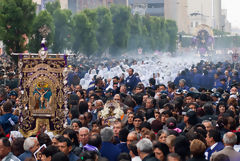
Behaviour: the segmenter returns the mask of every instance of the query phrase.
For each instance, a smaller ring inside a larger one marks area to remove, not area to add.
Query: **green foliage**
[[[230,34],[230,33],[219,30],[215,29],[213,29],[213,31],[214,35],[219,36],[227,35]]]
[[[95,27],[88,18],[86,14],[83,12],[80,13],[75,15],[73,19],[74,19],[74,36],[73,50],[75,53],[82,52],[88,56],[95,53],[98,47],[97,41],[96,38],[96,34],[94,29]]]
[[[113,41],[113,29],[112,16],[110,10],[107,8],[102,7],[97,9],[97,21],[98,25],[96,35],[97,41],[99,46],[98,51],[99,53],[103,53],[104,52],[112,45]]]
[[[114,5],[112,6],[111,6],[110,10],[112,14],[113,30],[113,38],[114,40],[112,45],[110,48],[110,53],[116,55],[114,54],[118,54],[124,51],[127,47],[127,43],[129,35],[130,28],[129,28],[131,12],[130,13],[130,8],[129,8],[122,6],[118,6]]]
[[[73,16],[70,10],[61,10],[59,0],[52,2],[46,4],[46,10],[39,13],[37,17],[35,16],[36,6],[32,2],[32,0],[0,0],[0,37],[4,42],[6,44],[8,53],[11,51],[16,52],[22,52],[29,47],[31,52],[38,52],[42,38],[39,29],[46,25],[50,32],[47,38],[47,46],[55,53],[62,52],[66,49],[70,49],[77,53],[82,53],[88,56],[95,54],[101,55],[109,50],[112,55],[121,54],[127,50],[130,51],[137,51],[138,48],[143,48],[144,51],[152,51],[157,50],[174,52],[176,49],[177,27],[175,22],[159,17],[132,15],[130,8],[127,7],[114,5],[109,8],[105,8],[103,7],[92,10],[87,9]],[[25,34],[29,37],[29,46],[23,45],[25,39],[21,36]]]
[[[56,10],[61,9],[61,6],[59,0],[56,0],[52,2],[48,2],[46,5],[46,9],[52,16]]]
[[[55,31],[53,18],[52,17],[49,12],[45,10],[46,11],[41,11],[35,19],[33,23],[32,31],[32,35],[29,44],[31,53],[32,52],[38,52],[41,47],[41,42],[43,38],[44,37],[40,34],[39,29],[43,27],[45,25],[48,29],[50,31],[47,36],[46,41],[47,39],[47,46],[50,47],[52,46]]]
[[[168,51],[173,52],[176,50],[176,46],[177,34],[178,29],[175,21],[170,20],[166,20],[166,30],[169,36]]]
[[[128,41],[128,50],[134,50],[140,47],[142,47],[141,43],[142,37],[142,31],[143,29],[141,28],[142,24],[142,20],[140,16],[137,14],[135,15],[130,17],[130,35]]]
[[[226,36],[216,37],[214,43],[215,41],[214,46],[217,49],[229,48],[233,48],[240,47],[240,36],[236,35],[234,36]]]
[[[53,15],[55,30],[54,41],[52,48],[53,52],[56,53],[63,52],[65,48],[66,49],[70,49],[73,37],[72,32],[73,24],[71,17],[72,14],[70,10],[62,10],[58,9],[56,10],[55,10]]]
[[[31,26],[35,17],[35,15],[36,5],[31,1],[33,0],[1,0],[0,3],[0,36],[4,43],[6,47],[6,51],[9,55],[12,52],[18,52],[18,53],[22,52],[27,49],[27,46],[23,43],[27,40],[22,36],[25,35],[29,37],[31,28]],[[17,61],[17,59],[15,56],[14,60]]]

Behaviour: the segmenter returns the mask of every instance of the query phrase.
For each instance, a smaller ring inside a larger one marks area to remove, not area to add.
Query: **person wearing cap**
[[[191,110],[188,110],[186,113],[186,114],[184,113],[182,114],[185,114],[184,117],[184,123],[186,124],[184,130],[183,128],[183,133],[185,133],[185,134],[189,132],[193,127],[195,125],[198,123],[198,119],[196,114],[197,113]]]
[[[177,89],[174,94],[174,98],[178,97],[182,97],[183,95],[183,90],[179,89]]]
[[[216,92],[211,94],[211,98],[213,99],[213,103],[216,105],[217,105],[220,99],[221,95],[219,92]]]
[[[15,106],[16,100],[18,96],[17,92],[12,90],[11,92],[10,90],[9,96],[12,103],[15,108]]]
[[[177,122],[175,118],[173,117],[171,117],[167,119],[166,123],[167,127],[169,130],[173,130],[177,132],[177,133],[181,133],[183,131],[175,126],[177,126]]]
[[[205,105],[204,103],[203,109],[205,114],[202,118],[201,116],[201,120],[207,120],[211,121],[215,120],[215,121],[219,118],[215,115],[214,114],[213,105],[210,103],[206,103]]]

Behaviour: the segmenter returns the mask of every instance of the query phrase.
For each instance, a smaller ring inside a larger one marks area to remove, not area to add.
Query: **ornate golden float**
[[[18,67],[19,71],[19,87],[21,91],[21,107],[19,128],[21,133],[26,137],[37,134],[41,129],[45,129],[49,132],[53,132],[54,134],[58,134],[62,132],[64,128],[64,124],[66,120],[67,111],[67,93],[68,89],[67,84],[67,77],[68,73],[67,66],[67,54],[49,54],[45,45],[45,40],[43,39],[42,43],[42,47],[38,53],[26,53],[20,54],[16,53],[12,55],[18,55],[19,57]]]

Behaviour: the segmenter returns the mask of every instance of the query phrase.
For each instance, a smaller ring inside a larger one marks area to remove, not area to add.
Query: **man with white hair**
[[[158,161],[158,159],[156,159],[154,154],[153,151],[152,146],[153,146],[151,141],[149,139],[145,138],[144,138],[141,140],[136,144],[138,152],[139,155],[142,160],[143,161]]]
[[[23,161],[27,158],[29,158],[33,157],[33,153],[40,147],[39,144],[39,143],[36,137],[28,137],[24,142],[23,146],[25,151],[25,152],[18,157],[21,161]]]
[[[79,130],[79,136],[80,148],[82,148],[88,143],[89,137],[90,132],[88,128],[84,127],[81,127]]]
[[[102,141],[102,145],[100,150],[101,156],[105,157],[110,161],[117,161],[117,158],[118,156],[121,152],[119,148],[111,142],[113,142],[113,140],[114,134],[113,129],[110,128],[110,127],[106,127],[102,129],[100,133],[101,135]]]
[[[228,132],[224,134],[223,139],[224,147],[225,145],[224,149],[218,152],[213,153],[210,159],[210,161],[214,161],[214,158],[220,154],[222,154],[227,155],[230,159],[230,161],[235,161],[239,160],[240,156],[240,154],[233,149],[233,147],[237,142],[237,135],[235,133],[231,132]]]

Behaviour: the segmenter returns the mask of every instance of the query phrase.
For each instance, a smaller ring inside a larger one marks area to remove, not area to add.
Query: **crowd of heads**
[[[29,160],[34,159],[34,154],[40,147],[45,146],[41,153],[41,160],[51,160],[55,161],[66,160],[95,160],[121,161],[134,159],[143,160],[178,161],[193,160],[195,159],[217,161],[222,160],[226,161],[239,159],[240,142],[239,113],[239,96],[240,78],[238,75],[239,66],[227,62],[214,64],[202,61],[190,69],[186,69],[180,72],[176,78],[166,84],[160,83],[153,77],[149,79],[149,85],[145,86],[141,81],[141,77],[135,72],[133,68],[128,68],[128,76],[123,79],[116,76],[106,81],[102,78],[96,75],[90,83],[88,88],[83,88],[80,84],[69,83],[68,114],[66,118],[65,128],[63,132],[56,135],[46,130],[41,129],[30,137],[24,138],[18,131],[21,120],[19,120],[18,95],[20,91],[13,89],[1,88],[0,93],[1,112],[0,121],[1,126],[0,131],[1,136],[0,143],[1,154],[0,159],[7,157],[16,157],[22,160]],[[110,123],[98,114],[105,108],[104,107],[110,100],[118,103],[123,113],[122,118],[117,118]]]

